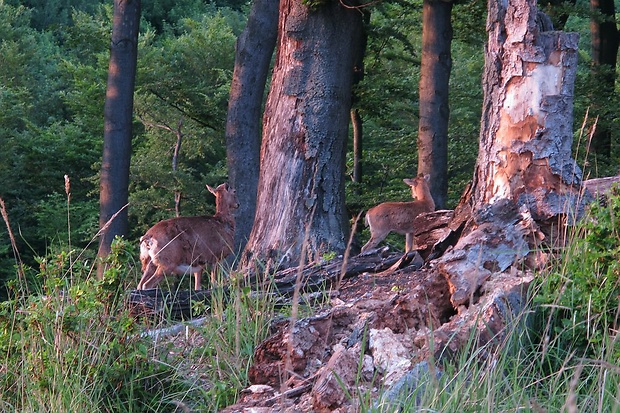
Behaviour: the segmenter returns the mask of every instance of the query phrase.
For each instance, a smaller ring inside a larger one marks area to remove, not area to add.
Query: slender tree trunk
[[[419,93],[420,98],[418,144],[418,174],[431,174],[430,189],[437,208],[442,209],[446,206],[448,177],[447,173],[449,105],[449,81],[452,63],[451,54],[452,29],[451,22],[452,1],[424,0],[423,5],[423,15],[422,54]]]
[[[363,131],[363,121],[358,109],[351,109],[351,120],[353,132],[353,174],[352,179],[354,183],[362,183],[362,175]]]
[[[231,87],[226,128],[227,152],[227,159],[230,183],[237,191],[240,207],[236,213],[235,251],[241,251],[247,242],[254,220],[259,171],[259,160],[261,136],[261,115],[265,86],[277,36],[278,18],[278,1],[270,0],[254,0],[246,27],[237,40],[235,65]]]
[[[363,172],[362,162],[363,156],[363,120],[360,114],[359,109],[355,108],[358,99],[357,95],[354,91],[352,94],[352,107],[350,114],[353,136],[353,174],[352,178],[353,182],[360,184],[363,178],[362,172]],[[367,32],[364,30],[362,34],[360,51],[357,55],[357,60],[354,64],[353,73],[353,85],[357,85],[364,79],[365,73],[364,60],[366,52],[367,42]],[[370,20],[370,12],[363,11],[364,24],[368,24]],[[358,191],[362,188],[358,186]]]
[[[592,58],[594,66],[603,65],[616,66],[618,53],[619,41],[619,37],[615,15],[615,7],[614,0],[590,0],[591,8],[593,15],[591,22],[591,36]],[[615,73],[612,77],[615,79]]]
[[[601,118],[592,137],[592,150],[599,154],[609,156],[611,152],[612,135],[609,118],[613,116],[607,104],[612,98],[615,92],[616,69],[619,43],[620,39],[615,16],[615,7],[614,0],[590,0],[592,15],[590,24],[592,63],[592,71],[595,78],[601,85],[593,99],[595,103],[593,107],[595,114]]]
[[[114,237],[118,235],[126,235],[128,231],[128,223],[127,208],[133,113],[133,98],[137,60],[137,47],[141,4],[140,0],[115,0],[109,66],[104,114],[104,135],[103,152],[100,181],[100,241],[98,255],[100,259],[107,257]],[[105,266],[101,262],[96,273],[102,278]]]
[[[354,69],[362,42],[362,13],[351,7],[345,7],[339,2],[328,2],[312,11],[299,0],[282,0],[280,4],[279,38],[278,51],[263,122],[263,140],[261,148],[261,164],[255,222],[245,251],[243,265],[250,264],[253,259],[272,261],[287,266],[299,264],[303,247],[312,254],[328,251],[342,252],[346,247],[348,227],[344,198],[344,176],[345,156]]]

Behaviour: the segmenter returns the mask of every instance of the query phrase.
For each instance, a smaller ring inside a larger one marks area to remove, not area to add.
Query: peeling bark
[[[485,96],[480,142],[480,150],[474,178],[474,205],[480,206],[503,198],[532,206],[535,220],[548,219],[567,212],[565,205],[574,206],[578,203],[570,197],[581,183],[581,171],[571,157],[573,88],[577,65],[578,35],[574,33],[552,32],[540,32],[536,23],[537,10],[534,2],[492,2],[487,29],[489,33],[484,76]],[[552,199],[551,194],[557,194],[559,199]]]
[[[490,1],[487,27],[489,41],[487,46],[484,77],[485,95],[480,142],[480,151],[475,170],[471,195],[460,203],[472,212],[467,227],[452,250],[439,260],[438,267],[450,283],[453,303],[457,307],[471,302],[471,298],[478,289],[495,274],[503,274],[512,267],[538,267],[544,264],[543,256],[536,256],[537,248],[545,238],[547,242],[560,240],[562,225],[573,222],[583,211],[584,202],[581,196],[581,171],[571,156],[573,87],[577,66],[577,34],[540,31],[535,1],[504,2]]]

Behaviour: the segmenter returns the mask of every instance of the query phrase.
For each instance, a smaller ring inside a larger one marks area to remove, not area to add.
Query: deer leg
[[[387,235],[387,233],[376,234],[372,234],[372,230],[371,233],[371,237],[367,243],[363,246],[361,252],[363,253],[371,249],[374,249],[380,242],[384,240]]]
[[[413,234],[414,233],[406,233],[406,246],[405,253],[407,253],[413,250],[415,245],[415,240]]]
[[[142,290],[148,289],[155,288],[164,277],[164,273],[162,267],[155,266],[152,262],[148,264],[147,269],[143,275],[138,285],[137,289]]]
[[[149,280],[153,275],[156,270],[156,266],[154,265],[150,259],[149,258],[147,262],[143,262],[142,268],[143,272],[143,274],[137,286],[137,290],[141,290],[145,289],[144,286],[147,280]]]
[[[195,283],[195,289],[196,291],[201,290],[201,281],[203,269],[201,268],[194,273]]]

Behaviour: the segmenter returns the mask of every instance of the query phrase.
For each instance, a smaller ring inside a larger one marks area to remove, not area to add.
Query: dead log
[[[593,196],[598,200],[605,203],[605,198],[609,195],[614,184],[620,184],[620,175],[618,176],[590,179],[583,182],[583,187]]]
[[[369,341],[371,330],[388,330],[405,342],[410,357],[415,356],[414,338],[418,333],[424,335],[431,329],[444,324],[455,314],[450,303],[446,279],[438,273],[422,271],[412,271],[409,267],[404,270],[394,272],[385,278],[386,283],[377,283],[384,278],[372,275],[356,277],[355,294],[345,302],[326,309],[318,315],[298,320],[291,330],[289,322],[279,324],[274,334],[258,345],[254,354],[254,360],[249,372],[250,382],[257,384],[267,384],[279,388],[286,381],[287,387],[297,387],[302,381],[311,377],[321,378],[315,388],[324,393],[334,384],[331,379],[334,367],[329,361],[334,352],[354,352],[356,361],[366,349],[359,346]],[[315,395],[315,400],[319,407],[332,406],[336,401],[324,395]],[[338,374],[355,377],[358,366],[356,362],[354,371],[334,370]],[[289,360],[292,371],[286,371],[287,360]],[[294,350],[288,355],[289,342]],[[349,354],[341,357],[349,361]]]
[[[282,304],[288,304],[293,294],[299,276],[301,286],[300,291],[307,294],[337,287],[342,280],[357,276],[363,273],[377,273],[387,270],[404,257],[399,253],[388,253],[386,249],[381,249],[372,254],[362,255],[349,258],[347,262],[343,267],[343,258],[340,257],[322,265],[309,264],[302,268],[291,268],[277,272],[271,277],[264,277],[253,276],[249,277],[248,282],[255,294],[261,295],[268,291],[272,292]],[[208,312],[210,308],[214,294],[221,295],[225,303],[230,299],[229,287],[223,287],[217,290],[208,289],[195,291],[183,290],[175,292],[159,289],[137,290],[130,291],[127,301],[132,313],[138,316],[143,315],[161,315],[175,319],[187,319],[205,314],[195,310],[202,307]],[[421,266],[420,262],[416,260],[417,267]]]
[[[133,290],[129,292],[127,299],[127,305],[133,315],[137,317],[147,316],[148,317],[158,316],[163,319],[186,320],[190,319],[194,317],[204,315],[202,312],[193,311],[193,309],[201,308],[210,311],[212,297],[214,293],[212,289],[193,291],[195,290],[188,290],[172,291],[155,288],[156,289],[138,290]],[[227,301],[228,295],[227,288],[219,292]]]

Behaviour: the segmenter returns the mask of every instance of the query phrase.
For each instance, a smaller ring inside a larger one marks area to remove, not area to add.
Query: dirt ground
[[[251,386],[244,391],[238,403],[225,409],[224,412],[358,412],[360,398],[376,397],[378,391],[394,384],[418,361],[417,352],[423,346],[430,326],[447,322],[454,313],[450,301],[447,282],[428,271],[413,271],[405,269],[387,274],[363,274],[345,280],[338,290],[331,293],[330,306],[322,309],[315,316],[299,320],[292,329],[287,321],[275,327],[275,333],[256,348],[254,361],[250,371]]]

